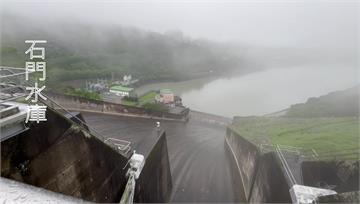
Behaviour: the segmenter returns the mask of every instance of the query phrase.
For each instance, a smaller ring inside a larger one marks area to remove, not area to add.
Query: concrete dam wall
[[[273,152],[262,154],[256,145],[245,139],[229,128],[227,128],[225,139],[227,146],[231,153],[233,164],[238,170],[241,178],[245,194],[246,201],[257,203],[261,202],[284,203],[290,203],[291,199],[289,191],[289,186],[283,173],[279,162]]]
[[[143,203],[148,202],[152,203],[159,202],[165,202],[169,201],[170,196],[172,188],[172,180],[169,161],[167,145],[166,134],[163,132],[147,157],[145,165],[139,178],[136,186],[134,202],[139,203]]]
[[[180,113],[160,112],[162,111],[149,110],[144,108],[119,104],[96,100],[89,99],[76,96],[72,96],[55,93],[48,92],[47,95],[60,104],[64,107],[70,110],[82,111],[86,111],[86,110],[99,113],[105,113],[119,115],[135,117],[140,117],[173,120],[187,122],[190,110],[187,108]]]
[[[272,152],[258,156],[258,165],[256,170],[257,172],[255,175],[254,182],[251,190],[251,194],[249,198],[249,202],[254,203],[266,202],[267,203],[290,203],[291,199],[289,191],[290,188],[277,160],[277,156]]]
[[[50,109],[47,112],[47,122],[36,124],[30,124],[30,128],[26,131],[13,137],[1,142],[1,176],[60,193],[95,202],[119,202],[127,181],[126,174],[127,169],[124,168],[128,160],[127,156],[119,153],[96,137],[90,134],[72,121]],[[146,163],[136,188],[135,200],[142,202],[165,202],[168,197],[168,193],[171,189],[171,178],[170,174],[166,143],[166,136],[163,131],[153,149],[146,159]],[[159,166],[157,162],[162,162]]]

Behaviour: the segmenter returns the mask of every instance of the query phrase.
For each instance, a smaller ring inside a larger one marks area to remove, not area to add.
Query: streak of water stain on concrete
[[[188,123],[166,122],[161,122],[161,126],[165,129],[167,137],[169,156],[173,183],[173,187],[170,202],[245,202],[245,197],[243,191],[240,178],[236,170],[231,166],[229,156],[224,144],[225,127],[211,125],[191,119]],[[143,119],[126,118],[117,116],[89,113],[84,112],[83,115],[87,123],[96,129],[107,137],[111,137],[128,140],[132,142],[132,146],[140,153],[147,155],[155,140],[150,132],[155,130],[155,121]]]

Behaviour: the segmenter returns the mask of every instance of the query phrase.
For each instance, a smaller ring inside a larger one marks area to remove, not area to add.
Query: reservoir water
[[[201,79],[183,82],[150,84],[139,88],[142,92],[149,89],[168,88],[173,89],[175,93],[181,96],[184,104],[194,110],[230,117],[237,115],[241,116],[256,115],[261,115],[278,111],[287,108],[292,104],[301,103],[305,102],[310,97],[315,97],[326,94],[333,91],[345,89],[354,86],[358,83],[359,75],[356,67],[351,67],[343,65],[319,65],[315,66],[302,66],[286,68],[270,69],[241,76],[236,76],[228,78],[212,79]]]

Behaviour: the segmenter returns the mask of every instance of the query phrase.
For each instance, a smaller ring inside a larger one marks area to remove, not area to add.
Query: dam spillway
[[[241,188],[241,180],[236,169],[232,166],[224,141],[226,130],[225,126],[214,125],[196,120],[189,120],[188,123],[167,122],[165,121],[161,122],[161,127],[166,130],[169,157],[173,186],[169,202],[245,202],[244,192]],[[154,129],[155,120],[139,119],[83,112],[82,114],[89,125],[95,128],[106,137],[118,137],[131,141],[138,152],[147,155],[150,148],[155,139],[149,132]],[[121,136],[117,133],[121,131]]]
[[[130,141],[133,149],[145,156],[146,162],[142,173],[136,184],[134,195],[134,202],[283,202],[287,203],[291,202],[289,189],[292,185],[287,180],[276,154],[272,152],[263,154],[257,147],[226,128],[227,119],[196,112],[191,112],[191,118],[187,123],[171,121],[161,121],[161,128],[155,127],[157,120],[134,118],[108,114],[83,112],[77,115],[85,121],[87,126],[80,131],[75,122],[56,111],[50,111],[49,118],[51,122],[41,126],[33,127],[15,136],[1,142],[2,162],[1,176],[59,193],[79,198],[87,201],[102,202],[119,202],[126,180],[125,174],[126,170],[127,156],[115,152],[99,139],[89,135],[88,128],[95,129],[105,138],[112,138]],[[353,178],[358,178],[358,173],[350,177],[340,177],[336,185],[348,187]],[[311,172],[304,176],[309,178],[313,175],[312,171],[319,171],[323,164],[315,168],[316,162],[306,169]],[[329,177],[333,178],[337,177],[338,172],[336,167]],[[348,189],[343,189],[344,193],[358,189],[355,185]],[[6,186],[9,182],[0,179],[0,185]],[[316,180],[321,182],[330,180],[320,177]],[[358,169],[359,163],[353,165]],[[335,199],[331,197],[326,199]]]

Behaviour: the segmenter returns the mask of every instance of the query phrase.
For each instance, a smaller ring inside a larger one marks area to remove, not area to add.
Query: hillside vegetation
[[[258,145],[263,144],[275,144],[284,145],[302,148],[307,152],[313,149],[322,157],[325,159],[330,159],[337,156],[341,158],[358,159],[359,157],[359,117],[313,118],[295,118],[273,117],[245,117],[243,118],[236,118],[230,127],[240,135],[244,137]]]
[[[316,117],[334,117],[355,116],[359,116],[359,86],[357,86],[346,90],[333,92],[323,96],[317,97],[309,98],[306,103],[296,104],[291,106],[287,111],[286,116],[289,117],[303,117],[307,118]]]
[[[22,18],[15,17],[3,22],[1,33],[2,37],[1,49],[2,65],[24,67],[24,62],[30,58],[23,53],[30,47],[23,41],[31,39],[42,39],[47,40],[46,49],[46,60],[48,69],[48,83],[81,79],[112,77],[119,79],[125,74],[131,74],[142,82],[168,80],[175,81],[220,74],[227,73],[236,68],[242,67],[240,58],[224,46],[218,43],[202,40],[191,39],[178,31],[159,33],[141,30],[134,28],[118,26],[62,23],[46,24],[34,24]]]
[[[302,148],[304,152],[308,153],[313,149],[319,154],[319,158],[324,159],[359,159],[360,150],[359,145],[360,139],[359,132],[358,87],[354,87],[343,91],[334,92],[327,95],[316,98],[309,99],[306,103],[294,105],[290,107],[287,114],[281,117],[270,117],[266,116],[254,117],[235,117],[232,124],[228,127],[257,145],[266,144],[284,145]]]

